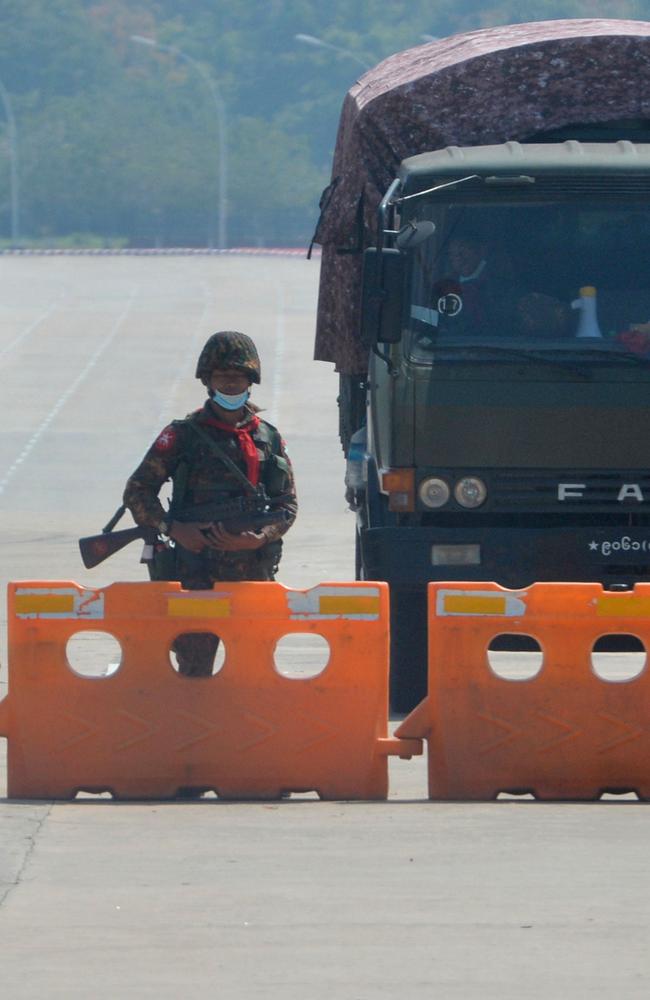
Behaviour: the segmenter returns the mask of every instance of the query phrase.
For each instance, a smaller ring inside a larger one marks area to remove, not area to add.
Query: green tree
[[[230,243],[306,244],[316,221],[319,192],[328,179],[341,104],[346,92],[364,67],[400,50],[420,44],[424,38],[514,21],[603,16],[650,18],[650,0],[435,0],[358,0],[331,0],[327,7],[308,0],[101,0],[0,0],[0,78],[10,96],[18,128],[23,233],[48,240],[84,231],[137,244],[205,244],[215,238],[218,202],[218,130],[209,92],[197,71],[174,55],[132,43],[131,35],[140,35],[179,48],[211,74],[224,100],[228,120]],[[9,231],[9,175],[5,123],[0,122],[0,233]],[[334,48],[317,48],[296,41],[296,34],[314,35]]]

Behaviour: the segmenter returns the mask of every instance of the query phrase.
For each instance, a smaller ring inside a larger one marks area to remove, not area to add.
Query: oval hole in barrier
[[[92,630],[85,630],[74,634],[69,638],[66,647],[66,655],[69,667],[77,676],[86,677],[102,678],[110,676],[116,672],[120,666],[122,658],[122,650],[119,641],[110,633]]]
[[[591,663],[594,673],[602,680],[613,683],[630,681],[639,677],[646,667],[647,661],[646,650],[643,643],[636,635],[620,633],[600,636],[595,642],[591,652]]]
[[[488,647],[487,656],[489,667],[495,675],[502,679],[510,681],[522,681],[531,680],[539,674],[543,665],[543,653],[539,642],[531,636],[520,634],[501,634],[493,637]]]
[[[211,632],[185,632],[178,635],[173,641],[169,651],[169,657],[171,665],[175,671],[189,678],[208,677],[217,674],[223,667],[226,656],[226,649],[223,640]]]
[[[309,679],[320,675],[328,665],[330,657],[330,647],[328,642],[321,634],[296,632],[282,636],[276,644],[274,651],[274,663],[276,671],[282,676],[293,679]]]

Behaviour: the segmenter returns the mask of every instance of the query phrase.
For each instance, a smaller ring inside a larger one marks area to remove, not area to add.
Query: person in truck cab
[[[504,326],[512,296],[511,266],[503,254],[493,250],[479,231],[467,231],[453,235],[450,239],[446,253],[446,276],[434,284],[433,293],[434,305],[444,319],[444,333],[457,333],[461,335],[488,335],[505,336],[509,333]]]

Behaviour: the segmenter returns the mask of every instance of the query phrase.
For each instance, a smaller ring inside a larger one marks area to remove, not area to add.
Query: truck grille
[[[650,511],[650,471],[625,470],[608,473],[590,470],[526,470],[495,470],[484,476],[488,484],[490,511],[531,511],[560,513],[597,512],[621,513],[625,511],[643,512]],[[564,484],[564,499],[560,499],[560,486]]]

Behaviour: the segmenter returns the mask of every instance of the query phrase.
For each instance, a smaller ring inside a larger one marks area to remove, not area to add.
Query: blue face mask
[[[212,400],[223,409],[231,411],[235,411],[241,408],[248,400],[251,392],[247,389],[241,393],[235,395],[231,395],[215,391],[212,396]]]

